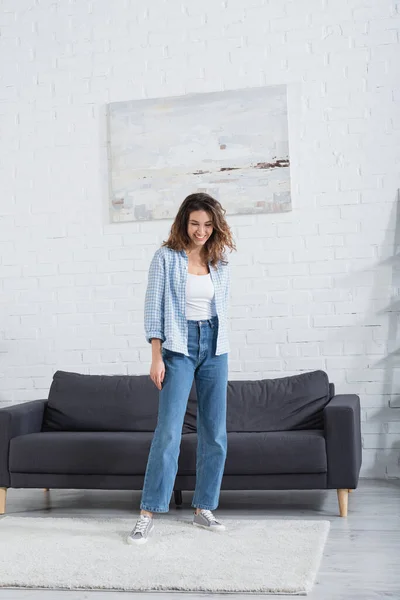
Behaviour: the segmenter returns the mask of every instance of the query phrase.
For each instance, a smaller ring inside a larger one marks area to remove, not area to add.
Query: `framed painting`
[[[228,214],[254,214],[291,211],[290,172],[286,85],[272,86],[165,98],[115,102],[108,104],[109,160],[111,169],[110,180],[110,222],[174,219],[179,206],[187,195],[199,191],[208,193],[220,201]]]

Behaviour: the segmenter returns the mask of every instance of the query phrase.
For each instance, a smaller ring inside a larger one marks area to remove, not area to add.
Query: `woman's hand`
[[[153,382],[160,391],[162,388],[162,383],[164,379],[165,373],[165,366],[162,357],[152,360],[150,371],[150,377]]]

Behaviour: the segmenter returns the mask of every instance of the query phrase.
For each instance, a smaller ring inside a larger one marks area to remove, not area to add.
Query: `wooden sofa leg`
[[[349,490],[347,489],[338,489],[337,492],[339,504],[340,517],[347,517],[348,509],[348,494]]]
[[[5,514],[6,504],[6,502],[7,488],[1,487],[0,488],[0,514]]]
[[[348,489],[348,492],[351,493],[355,490],[352,489]]]

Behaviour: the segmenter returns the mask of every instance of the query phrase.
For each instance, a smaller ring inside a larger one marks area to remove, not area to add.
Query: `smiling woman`
[[[190,194],[182,204],[171,228],[170,236],[156,252],[150,266],[145,302],[145,322],[146,338],[152,345],[151,379],[160,391],[158,419],[148,458],[138,521],[128,538],[128,544],[145,543],[153,529],[153,513],[168,512],[174,482],[176,477],[183,421],[190,391],[195,380],[198,405],[198,440],[200,451],[198,455],[196,485],[192,505],[195,510],[193,525],[212,530],[223,530],[224,526],[211,513],[218,505],[227,448],[226,417],[226,402],[228,371],[227,307],[229,299],[229,271],[225,251],[235,249],[230,229],[224,217],[225,211],[217,200],[206,194]]]
[[[210,237],[213,231],[213,222],[212,217],[209,213],[202,210],[197,210],[190,213],[187,231],[188,235],[192,242],[193,249],[198,246],[202,247]]]
[[[186,197],[179,209],[171,229],[170,236],[162,245],[178,251],[184,250],[191,252],[195,249],[202,250],[201,255],[204,260],[211,263],[215,267],[221,260],[225,265],[227,262],[224,255],[227,248],[231,251],[236,249],[229,226],[226,221],[225,216],[226,211],[218,201],[206,193],[195,193]]]

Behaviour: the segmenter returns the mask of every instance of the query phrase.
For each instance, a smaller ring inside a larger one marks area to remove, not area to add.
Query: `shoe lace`
[[[211,510],[206,509],[202,509],[202,511],[201,511],[206,518],[211,521],[215,522],[217,521],[213,514]]]
[[[143,534],[149,522],[151,517],[149,517],[145,515],[141,515],[137,522],[135,526],[134,533],[139,533]]]

